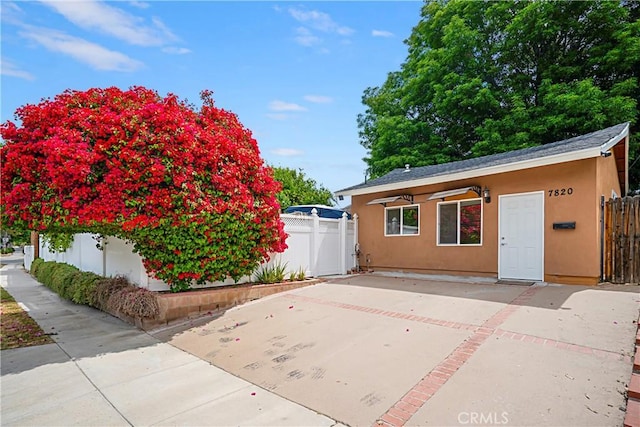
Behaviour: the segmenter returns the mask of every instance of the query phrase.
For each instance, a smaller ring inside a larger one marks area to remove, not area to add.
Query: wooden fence
[[[631,283],[636,284],[640,282],[640,196],[611,199],[605,203],[604,216],[604,251],[603,270],[604,280],[614,283]]]

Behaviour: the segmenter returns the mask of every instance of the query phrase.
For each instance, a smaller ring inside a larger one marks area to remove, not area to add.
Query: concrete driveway
[[[626,384],[629,380],[640,298],[638,287],[618,286],[595,287],[542,285],[524,286],[435,281],[361,274],[273,296],[227,311],[224,315],[205,324],[171,336],[170,343],[248,381],[348,425],[534,425],[617,426],[623,424]]]
[[[75,304],[63,299],[36,281],[20,268],[21,259],[17,257],[2,257],[2,264],[10,264],[0,269],[0,282],[46,332],[51,333],[55,343],[1,351],[0,378],[1,426],[300,426],[339,427],[335,421],[256,386],[179,349],[160,341],[112,316],[89,307]]]

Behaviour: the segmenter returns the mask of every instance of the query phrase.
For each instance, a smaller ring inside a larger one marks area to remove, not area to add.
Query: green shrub
[[[37,279],[47,287],[51,287],[51,283],[53,274],[58,264],[54,261],[45,261],[38,269],[36,276]]]
[[[95,306],[92,303],[96,288],[96,283],[102,277],[94,273],[90,272],[77,271],[72,278],[72,288],[70,297],[72,301],[78,304],[85,304]]]
[[[63,263],[58,263],[53,271],[51,279],[51,288],[61,296],[66,299],[71,299],[73,293],[72,284],[74,276],[80,271],[74,266]]]
[[[72,283],[74,275],[80,271],[77,268],[71,265],[63,263],[58,263],[54,261],[41,262],[35,263],[35,266],[32,265],[32,271],[39,282],[50,288],[64,298],[71,299],[73,285]]]
[[[79,304],[86,304],[107,312],[114,314],[118,312],[135,318],[155,318],[159,313],[159,306],[157,295],[153,292],[139,288],[131,284],[126,277],[118,276],[111,278],[104,278],[91,272],[82,272],[72,265],[50,261],[44,261],[38,257],[32,264],[31,272],[39,281],[63,297]]]
[[[37,258],[33,260],[33,261],[30,268],[30,273],[35,277],[37,277],[37,274],[38,270],[42,265],[45,261],[41,258]]]
[[[0,248],[0,254],[9,254],[14,253],[14,248],[9,246],[10,247]]]

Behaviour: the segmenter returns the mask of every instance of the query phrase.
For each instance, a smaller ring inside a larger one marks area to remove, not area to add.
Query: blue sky
[[[418,22],[421,2],[279,2],[63,1],[2,1],[1,121],[12,119],[16,107],[58,94],[68,88],[80,90],[97,87],[142,85],[156,90],[162,95],[171,93],[199,104],[198,94],[203,89],[212,89],[217,106],[234,112],[258,141],[262,156],[270,165],[302,168],[307,175],[333,191],[362,182],[365,168],[362,158],[367,154],[358,141],[357,115],[365,110],[360,100],[366,87],[382,85],[388,72],[397,70],[408,54],[404,41]]]

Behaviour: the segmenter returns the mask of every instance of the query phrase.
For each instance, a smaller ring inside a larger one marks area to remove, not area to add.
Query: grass
[[[14,299],[5,289],[0,287],[0,316],[1,320],[0,325],[0,349],[4,350],[52,343],[53,341],[25,311],[16,303]]]

